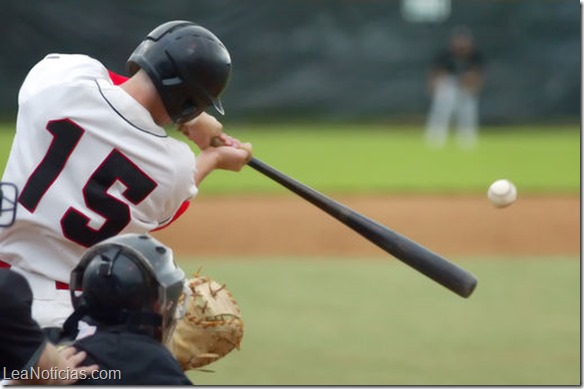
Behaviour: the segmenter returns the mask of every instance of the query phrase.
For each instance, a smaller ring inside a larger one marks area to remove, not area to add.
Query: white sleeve
[[[179,147],[183,148],[182,152],[176,154],[180,155],[181,159],[177,164],[178,169],[177,170],[176,189],[178,193],[184,191],[183,195],[185,200],[191,199],[197,195],[198,189],[195,183],[196,161],[195,155],[187,144],[179,141]]]
[[[186,143],[172,139],[172,143],[177,142],[173,145],[174,153],[174,176],[173,189],[171,194],[172,198],[167,200],[168,207],[165,213],[168,217],[164,220],[160,222],[160,226],[166,225],[173,220],[179,210],[185,201],[192,200],[198,193],[198,189],[195,183],[195,156],[193,152]]]

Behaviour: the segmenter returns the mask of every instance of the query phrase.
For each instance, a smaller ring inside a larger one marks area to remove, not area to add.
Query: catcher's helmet
[[[179,123],[185,122],[194,118],[212,104],[219,113],[225,114],[219,97],[230,80],[231,72],[231,61],[229,53],[223,44],[215,35],[205,28],[192,22],[179,20],[165,23],[159,26],[149,33],[142,43],[138,46],[128,59],[127,64],[130,75],[134,75],[141,67],[145,71],[153,82],[159,94],[168,114],[174,122]]]
[[[178,302],[184,287],[184,273],[174,262],[172,251],[157,240],[147,235],[137,234],[124,234],[102,241],[86,251],[71,274],[70,287],[72,302],[76,311],[80,310],[99,326],[117,326],[150,335],[165,343],[176,323]],[[75,291],[81,289],[81,294]]]

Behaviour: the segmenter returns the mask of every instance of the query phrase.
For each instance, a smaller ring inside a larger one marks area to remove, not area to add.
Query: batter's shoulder
[[[67,54],[53,53],[48,55],[35,65],[32,68],[27,75],[19,92],[19,102],[23,102],[28,98],[48,88],[63,86],[69,86],[73,84],[88,82],[94,82],[94,80],[102,78],[109,79],[109,74],[107,68],[99,61],[87,55],[81,54]]]
[[[54,71],[60,73],[63,81],[84,80],[90,80],[92,81],[97,78],[109,78],[109,73],[107,69],[100,61],[85,54],[48,54],[43,61],[48,62],[50,68],[54,68]]]

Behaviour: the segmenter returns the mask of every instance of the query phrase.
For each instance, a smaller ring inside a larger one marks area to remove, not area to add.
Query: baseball
[[[491,203],[495,206],[500,208],[508,206],[512,204],[516,199],[517,195],[517,191],[515,185],[510,181],[506,179],[501,179],[492,183],[488,190],[487,195]]]

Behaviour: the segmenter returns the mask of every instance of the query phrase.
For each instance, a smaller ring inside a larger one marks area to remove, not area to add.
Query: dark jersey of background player
[[[32,293],[28,283],[24,277],[13,271],[6,269],[0,269],[0,367],[5,368],[0,373],[1,378],[6,373],[7,377],[11,376],[13,370],[28,370],[36,364],[46,344],[46,338],[39,326],[31,317]]]
[[[83,364],[96,364],[100,366],[101,374],[98,379],[90,379],[80,380],[75,384],[82,385],[102,385],[106,384],[117,385],[192,385],[191,381],[187,378],[180,366],[166,347],[158,341],[146,335],[128,332],[127,330],[117,330],[113,328],[97,329],[95,334],[78,340],[74,345],[78,350],[86,351],[87,357]]]
[[[469,44],[458,44],[459,37],[454,37],[450,46],[437,54],[434,59],[433,66],[433,71],[444,72],[453,76],[460,76],[470,71],[481,71],[484,64],[484,57],[475,47]]]

